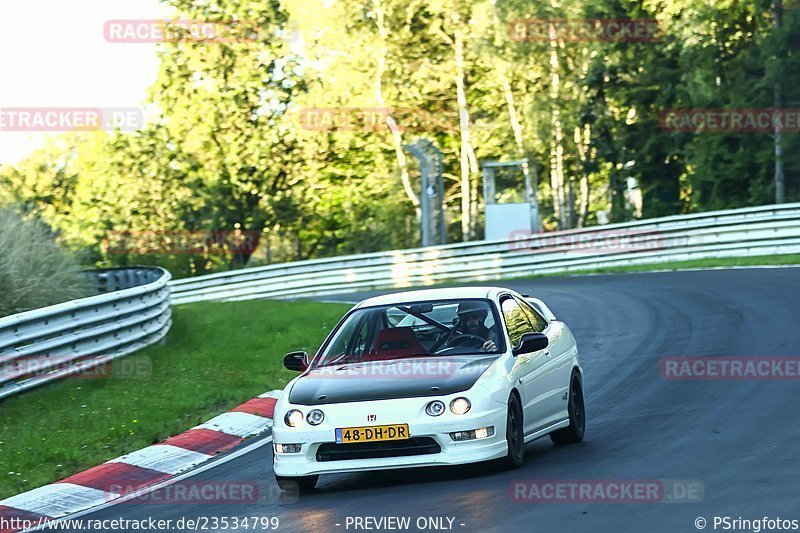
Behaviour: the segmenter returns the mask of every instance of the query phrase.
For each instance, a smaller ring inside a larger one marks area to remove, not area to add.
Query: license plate
[[[393,425],[369,426],[362,427],[338,428],[335,430],[336,444],[400,440],[409,439],[409,433],[408,424],[395,424]]]

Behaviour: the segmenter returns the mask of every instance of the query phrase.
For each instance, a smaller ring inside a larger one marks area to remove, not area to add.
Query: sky
[[[167,10],[155,0],[2,0],[0,4],[0,108],[49,107],[136,108],[144,102],[147,89],[157,78],[158,61],[154,44],[106,42],[103,27],[108,20],[133,19],[164,19]],[[28,154],[43,142],[45,134],[36,133],[0,131],[0,163],[14,163]]]

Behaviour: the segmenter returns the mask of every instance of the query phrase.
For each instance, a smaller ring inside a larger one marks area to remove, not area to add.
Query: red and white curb
[[[104,504],[185,471],[209,460],[243,441],[247,437],[256,435],[272,427],[274,407],[282,391],[272,391],[252,399],[237,407],[183,433],[156,444],[119,457],[55,483],[34,489],[0,501],[0,533],[9,533],[19,530],[10,528],[8,524],[27,520],[35,523],[58,518]]]

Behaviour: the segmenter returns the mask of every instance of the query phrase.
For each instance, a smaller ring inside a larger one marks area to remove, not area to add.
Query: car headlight
[[[466,398],[461,397],[453,400],[450,404],[450,411],[457,415],[462,415],[466,413],[470,410],[471,406],[470,401]]]
[[[308,413],[306,419],[308,423],[314,426],[318,425],[323,422],[324,418],[324,413],[318,409],[314,409]]]
[[[437,400],[431,402],[426,406],[425,410],[428,415],[433,416],[440,416],[445,410],[445,406],[443,402]]]
[[[290,427],[297,427],[302,424],[303,418],[303,414],[298,410],[291,410],[286,413],[284,420],[285,424]]]

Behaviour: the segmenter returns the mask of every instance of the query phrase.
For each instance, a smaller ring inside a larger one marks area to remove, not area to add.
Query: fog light
[[[301,444],[296,443],[290,444],[281,444],[275,443],[275,449],[276,453],[300,453],[301,449]]]
[[[490,427],[480,428],[472,430],[455,432],[449,434],[454,441],[463,441],[483,439],[494,436],[495,432],[493,426]]]
[[[455,441],[463,441],[470,440],[474,439],[474,431],[462,431],[460,432],[455,432],[450,434],[452,439]]]

